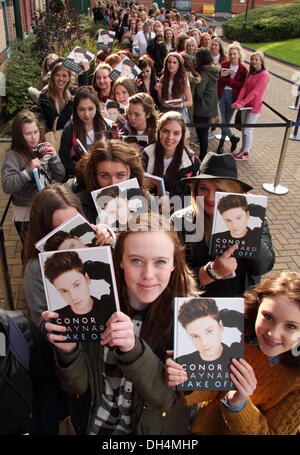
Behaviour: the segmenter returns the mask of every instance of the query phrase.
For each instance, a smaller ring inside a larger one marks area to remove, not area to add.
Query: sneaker
[[[248,152],[244,152],[236,155],[234,155],[234,159],[237,160],[246,160],[250,159],[250,156]]]
[[[208,139],[211,139],[215,137],[215,134],[213,133],[209,133],[208,135]]]

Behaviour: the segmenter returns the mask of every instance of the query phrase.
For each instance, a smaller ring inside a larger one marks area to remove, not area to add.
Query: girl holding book
[[[91,195],[92,191],[119,183],[136,177],[138,181],[142,195],[149,200],[149,195],[146,186],[143,169],[139,152],[136,148],[132,147],[123,141],[117,140],[112,140],[107,142],[98,142],[94,144],[89,155],[85,160],[84,171],[84,181],[86,188],[77,194],[81,202],[87,220],[92,223],[96,223],[97,216],[97,211]]]
[[[100,139],[102,134],[107,130],[111,130],[111,122],[103,118],[101,114],[99,101],[95,92],[91,87],[80,87],[75,94],[73,102],[73,115],[72,119],[66,126],[62,135],[59,155],[66,171],[67,178],[73,177],[75,173],[75,164],[85,153],[89,151],[94,142]],[[78,138],[84,149],[77,141]]]
[[[154,101],[152,97],[146,93],[137,93],[128,99],[128,105],[126,111],[126,117],[127,121],[121,129],[121,133],[126,136],[131,135],[135,135],[137,136],[144,135],[148,136],[148,141],[150,142],[154,141],[156,136],[157,120],[157,114],[155,109],[155,105]]]
[[[37,151],[37,145],[43,140],[41,126],[34,114],[29,111],[22,111],[17,114],[14,120],[12,130],[12,141],[11,148],[5,155],[2,166],[1,173],[1,181],[4,192],[12,195],[12,201],[13,217],[16,229],[23,243],[28,225],[30,209],[30,205],[34,196],[38,191],[34,175],[35,168],[40,172],[44,172],[44,176],[48,184],[53,180],[62,181],[64,178],[65,172],[59,157],[54,148],[50,143],[45,143],[45,151],[50,157],[46,164],[42,162]]]
[[[36,249],[35,244],[54,229],[59,226],[78,213],[83,214],[82,208],[79,200],[76,195],[61,184],[54,184],[47,187],[37,194],[33,200],[31,208],[28,229],[24,247],[25,259],[24,288],[26,300],[33,319],[36,325],[41,326],[42,322],[41,318],[41,314],[47,307],[46,299],[38,256],[39,251]],[[97,240],[94,242],[98,245],[109,244],[112,239],[105,227],[99,228],[95,227]],[[78,245],[73,246],[78,248]]]
[[[164,178],[165,188],[169,193],[170,197],[176,195],[183,197],[190,194],[190,188],[181,181],[184,177],[197,175],[199,169],[200,163],[199,159],[186,147],[185,142],[186,127],[182,115],[177,112],[166,112],[160,118],[158,123],[157,140],[145,148],[142,155],[142,160],[144,168],[146,172]]]
[[[193,102],[190,86],[187,74],[184,67],[184,62],[182,56],[178,53],[174,52],[170,52],[165,59],[162,75],[160,81],[157,85],[158,95],[160,103],[160,110],[164,112],[172,110],[173,111],[177,111],[183,114],[186,122],[189,122],[187,108],[192,106]]]
[[[237,170],[235,160],[231,154],[225,154],[219,155],[209,151],[201,164],[198,176],[187,178],[183,181],[191,183],[192,202],[190,206],[176,212],[172,216],[176,229],[181,232],[182,240],[185,245],[187,262],[194,271],[205,297],[227,297],[242,296],[246,289],[259,281],[261,275],[270,271],[274,265],[275,255],[269,230],[267,220],[263,220],[261,241],[256,258],[237,258],[232,256],[237,246],[232,246],[222,254],[213,258],[209,253],[209,246],[214,213],[215,191],[221,191],[231,193],[246,193],[251,190],[251,186],[237,178]]]
[[[231,372],[230,378],[237,389],[227,392],[203,391],[195,391],[191,394],[185,396],[185,403],[190,406],[195,403],[201,403],[191,426],[191,432],[195,434],[273,435],[291,435],[297,433],[300,419],[300,359],[299,355],[300,335],[300,274],[295,272],[280,272],[267,279],[244,294],[245,302],[245,359],[232,359],[230,367]],[[178,385],[186,379],[186,374],[180,365],[169,358],[166,362],[167,383],[171,387]]]
[[[163,363],[166,351],[172,342],[172,300],[175,295],[194,295],[193,280],[183,258],[183,251],[176,234],[171,230],[168,221],[158,215],[141,214],[132,230],[120,232],[114,252],[115,270],[119,293],[121,311],[113,314],[108,321],[100,344],[85,344],[65,343],[65,328],[52,322],[58,315],[52,312],[44,312],[49,341],[56,346],[58,371],[62,386],[71,394],[76,402],[77,412],[72,417],[77,432],[81,434],[113,435],[118,434],[186,434],[190,416],[190,409],[184,407],[177,392],[169,390],[164,381]],[[89,411],[85,416],[80,410],[84,407]]]

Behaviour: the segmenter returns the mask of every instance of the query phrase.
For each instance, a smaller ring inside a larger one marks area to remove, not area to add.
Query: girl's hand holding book
[[[114,239],[112,233],[112,231],[107,227],[102,224],[98,224],[100,225],[92,225],[92,226],[95,230],[96,244],[97,246],[110,245]]]
[[[231,256],[238,247],[237,245],[234,245],[229,248],[221,255],[217,256],[212,263],[214,272],[220,277],[222,278],[227,276],[231,274],[236,270],[237,266],[237,262],[236,258]]]
[[[30,162],[29,167],[32,172],[35,168],[39,168],[41,167],[41,163],[39,158],[33,158]]]
[[[130,317],[119,311],[114,313],[113,313],[107,322],[105,330],[101,336],[101,345],[108,345],[111,347],[117,346],[121,352],[128,352],[132,350],[135,346],[135,342],[134,325],[131,320]]]
[[[253,370],[251,366],[243,359],[233,359],[230,366],[231,372],[230,377],[235,386],[236,386],[237,390],[228,392],[227,397],[227,401],[230,406],[238,406],[245,400],[252,395],[255,390],[257,385],[257,381]]]
[[[47,337],[50,342],[58,348],[67,353],[69,353],[75,350],[78,345],[75,343],[62,343],[67,340],[64,334],[66,332],[67,328],[61,325],[56,324],[50,321],[59,317],[58,313],[49,311],[44,311],[41,316],[46,323],[45,328],[47,333]]]
[[[165,383],[170,387],[174,387],[179,385],[183,382],[187,380],[187,375],[185,371],[182,366],[177,363],[171,358],[170,357],[166,359],[165,366],[164,365],[165,371]],[[173,352],[171,351],[167,351],[167,353]]]

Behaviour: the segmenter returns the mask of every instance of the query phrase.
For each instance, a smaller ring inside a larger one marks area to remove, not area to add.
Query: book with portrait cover
[[[230,364],[232,358],[244,358],[244,298],[186,298],[175,298],[174,305],[174,360],[183,367],[187,374],[188,380],[177,386],[178,390],[190,391],[197,390],[205,391],[226,390],[234,390],[235,387],[230,378]]]
[[[263,224],[265,216],[267,204],[267,196],[246,194],[215,192],[214,212],[210,245],[210,255],[214,257],[222,254],[230,247],[234,245],[239,246],[233,254],[234,257],[254,259],[257,256],[260,246],[262,236]]]
[[[109,53],[111,53],[112,50],[116,32],[114,31],[109,30],[105,29],[99,29],[98,37],[97,42],[97,50],[103,50]]]
[[[136,65],[135,66],[134,62],[127,57],[125,57],[112,71],[109,75],[109,77],[113,80],[111,81],[116,81],[119,77],[124,76],[125,76],[133,80],[138,76],[141,72],[140,68]]]
[[[39,258],[47,303],[48,309],[57,313],[59,317],[51,322],[68,328],[65,333],[67,338],[66,342],[99,342],[108,320],[115,311],[119,311],[119,302],[113,264],[110,246],[88,248],[56,251],[39,253]]]
[[[138,152],[142,152],[144,148],[148,145],[149,141],[148,135],[130,135],[126,136],[121,136],[121,139],[125,142],[135,147],[140,151]]]
[[[91,192],[92,197],[99,216],[100,222],[106,224],[116,231],[127,230],[130,218],[134,216],[148,211],[148,203],[141,191],[137,178],[133,178],[114,185],[112,185]]]
[[[77,214],[68,219],[66,222],[57,227],[35,244],[35,246],[40,252],[63,249],[84,248],[94,246],[96,246],[95,241],[96,240],[95,231],[87,220],[81,215],[78,212]]]
[[[95,55],[88,51],[81,48],[82,47],[76,46],[65,59],[62,64],[64,66],[77,74],[79,74],[85,69],[82,65],[82,63],[86,62],[90,63],[95,57]]]

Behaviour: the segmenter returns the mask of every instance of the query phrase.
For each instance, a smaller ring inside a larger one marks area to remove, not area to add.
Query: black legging
[[[22,262],[24,262],[24,246],[25,238],[28,227],[29,222],[14,221],[15,227],[18,233],[22,243],[21,258]]]
[[[196,131],[200,146],[200,152],[199,157],[201,161],[202,161],[205,156],[207,152],[208,146],[208,133],[209,127],[196,127]],[[194,116],[194,123],[202,123],[204,124],[209,122],[209,118],[200,116]]]

